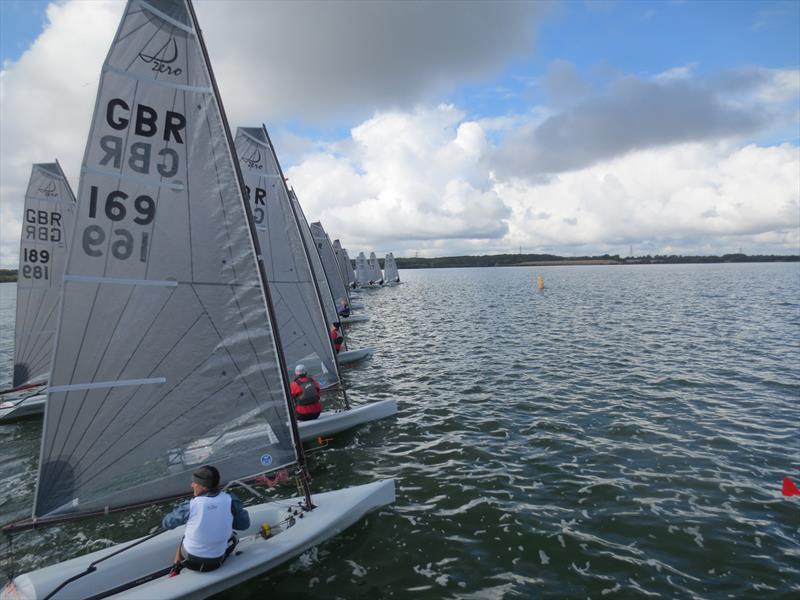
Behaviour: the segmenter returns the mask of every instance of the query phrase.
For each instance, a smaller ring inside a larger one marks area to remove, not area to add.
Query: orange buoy
[[[545,288],[544,282],[542,277],[543,276],[539,275],[537,277],[537,288],[541,290]]]

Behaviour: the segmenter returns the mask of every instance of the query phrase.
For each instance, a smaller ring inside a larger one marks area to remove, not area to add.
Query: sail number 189
[[[89,207],[89,219],[96,219],[99,213],[104,214],[112,223],[112,241],[110,247],[111,255],[120,260],[126,260],[135,255],[142,262],[146,262],[148,256],[150,232],[143,231],[136,235],[127,228],[113,226],[127,220],[141,226],[149,225],[156,217],[156,204],[152,197],[143,194],[136,197],[131,204],[129,195],[119,190],[111,191],[103,201],[98,196],[98,188],[91,185]],[[99,225],[89,225],[83,230],[82,245],[84,252],[93,257],[102,257],[107,235],[105,229]]]
[[[49,271],[50,253],[48,250],[23,247],[21,274],[24,279],[49,279]]]

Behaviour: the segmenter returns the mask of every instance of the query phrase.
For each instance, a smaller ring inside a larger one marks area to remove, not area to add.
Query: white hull
[[[12,400],[0,403],[0,423],[43,414],[47,396],[46,394],[38,394],[16,400]]]
[[[367,315],[352,315],[345,318],[340,318],[340,323],[343,324],[352,324],[352,323],[368,321],[370,317]]]
[[[351,365],[371,357],[374,353],[374,348],[369,347],[352,350],[344,351],[337,354],[337,362],[341,365]]]
[[[161,576],[153,580],[106,597],[117,599],[154,599],[205,598],[266,572],[346,529],[369,512],[395,502],[394,480],[383,480],[360,486],[315,495],[311,497],[317,507],[296,520],[294,525],[265,540],[257,534],[262,523],[277,524],[285,518],[287,506],[298,506],[299,498],[247,507],[251,520],[251,528],[239,534],[241,540],[235,553],[218,570],[199,574],[185,569],[176,577]],[[96,571],[69,584],[52,597],[60,600],[92,597],[170,566],[178,544],[183,535],[184,526],[158,536],[99,564]],[[44,598],[66,579],[84,571],[91,563],[129,544],[115,546],[19,576],[14,581],[15,590],[4,588],[0,597],[4,600],[13,598],[34,599]]]
[[[300,436],[302,441],[309,441],[321,436],[329,436],[366,423],[395,415],[397,411],[396,400],[389,399],[357,406],[348,410],[336,411],[323,411],[317,419],[312,421],[298,421]]]

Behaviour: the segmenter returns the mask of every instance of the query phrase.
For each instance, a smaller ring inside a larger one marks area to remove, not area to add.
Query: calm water
[[[347,374],[353,399],[397,398],[399,416],[336,438],[331,447],[310,455],[314,490],[334,489],[389,476],[398,479],[398,502],[273,573],[228,592],[223,598],[530,598],[534,597],[795,598],[800,594],[800,499],[780,497],[780,483],[786,474],[800,480],[800,264],[568,267],[402,271],[403,286],[362,293],[371,322],[352,326],[353,346],[374,345],[379,349],[371,363]],[[144,533],[159,521],[161,508],[16,538],[16,561],[21,569],[56,561],[58,543],[67,555],[78,554]],[[29,505],[34,486],[41,423],[29,421],[0,427],[0,522]],[[14,284],[1,284],[0,297],[0,383],[10,381]],[[542,273],[547,289],[535,290],[535,274]]]

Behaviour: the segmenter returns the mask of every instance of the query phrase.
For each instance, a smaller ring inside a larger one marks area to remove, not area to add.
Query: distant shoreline
[[[529,266],[570,266],[593,265],[632,265],[655,264],[705,264],[738,263],[793,262],[800,262],[800,255],[747,255],[738,253],[719,256],[650,255],[635,257],[621,257],[617,255],[610,255],[575,257],[563,257],[555,255],[511,254],[430,258],[396,258],[398,269],[439,268]]]
[[[728,254],[720,256],[694,256],[662,255],[621,258],[617,255],[605,255],[594,257],[581,257],[571,258],[548,255],[502,254],[500,255],[465,256],[430,258],[396,258],[397,268],[406,269],[447,268],[503,267],[510,266],[572,266],[617,265],[670,264],[700,264],[800,262],[800,255],[760,255]],[[17,269],[0,269],[0,283],[17,282]],[[380,259],[381,269],[384,262]]]

